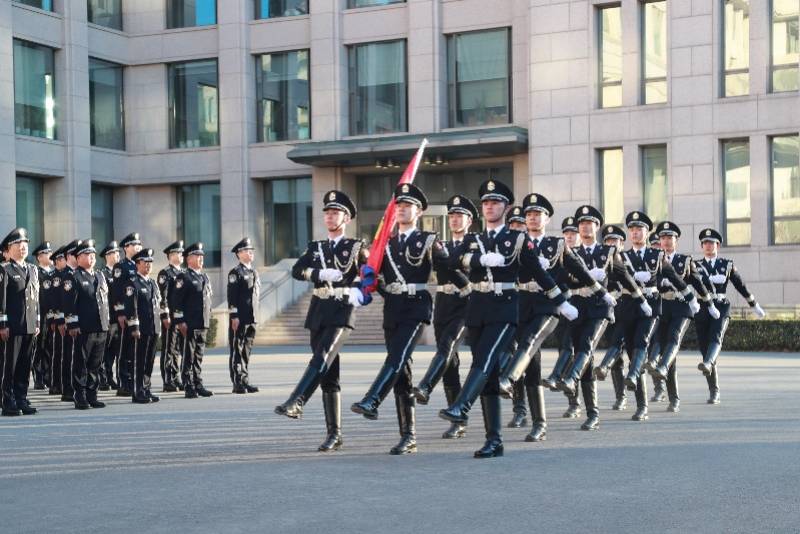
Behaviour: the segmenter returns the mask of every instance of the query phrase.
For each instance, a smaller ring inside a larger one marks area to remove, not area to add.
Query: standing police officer
[[[117,390],[118,386],[114,378],[114,369],[118,369],[118,363],[117,359],[119,354],[120,332],[112,306],[109,304],[109,326],[103,362],[100,373],[100,383],[99,390],[106,391],[113,389]],[[112,240],[100,253],[100,256],[104,258],[105,265],[100,271],[106,279],[106,283],[109,291],[113,284],[113,271],[115,266],[119,261],[119,248],[117,242]]]
[[[175,392],[184,388],[180,380],[180,360],[179,356],[183,343],[179,333],[171,321],[170,298],[170,292],[179,273],[183,271],[182,265],[183,259],[184,243],[181,239],[166,247],[163,251],[168,260],[168,266],[159,272],[157,278],[161,299],[162,314],[161,339],[161,350],[160,367],[164,392]]]
[[[110,315],[109,308],[109,294],[105,276],[100,272],[93,270],[97,259],[94,239],[88,239],[79,243],[74,252],[78,266],[70,275],[62,280],[63,298],[66,327],[74,346],[71,374],[74,396],[75,409],[84,410],[90,408],[104,408],[105,404],[97,400],[97,396],[100,380],[99,376],[105,352]]]
[[[182,380],[184,385],[184,394],[186,398],[209,397],[214,394],[204,387],[202,379],[202,363],[211,317],[211,304],[212,290],[210,281],[203,269],[204,250],[201,241],[186,247],[184,254],[188,268],[176,277],[173,290],[172,312],[175,323],[183,338]]]
[[[50,367],[50,379],[48,395],[62,395],[62,381],[63,337],[58,328],[59,321],[64,318],[61,309],[61,278],[66,268],[65,247],[63,246],[54,251],[51,256],[54,263],[54,269],[47,279],[43,280],[42,284],[45,289],[44,300],[41,304],[45,309],[46,325],[46,331],[49,340],[51,360]]]
[[[260,289],[260,279],[259,274],[252,265],[254,258],[254,248],[249,237],[245,237],[232,248],[231,252],[237,256],[239,264],[230,271],[228,277],[227,296],[229,311],[229,370],[234,393],[238,394],[259,392],[258,387],[251,385],[249,378],[249,362],[256,331]]]
[[[36,260],[39,280],[39,292],[40,332],[36,339],[32,366],[34,379],[34,390],[44,390],[49,381],[51,356],[49,351],[52,344],[48,342],[50,338],[47,328],[47,310],[45,305],[46,293],[50,286],[49,280],[45,288],[45,282],[49,277],[53,269],[50,257],[52,250],[50,243],[45,241],[33,250],[32,255]]]
[[[16,228],[7,235],[0,245],[8,261],[2,265],[2,278],[0,288],[4,294],[0,301],[0,346],[3,354],[0,385],[2,400],[2,416],[28,415],[34,414],[38,411],[30,403],[27,398],[35,340],[35,336],[40,332],[38,268],[24,261],[28,255],[28,240],[26,228]]]
[[[143,247],[138,233],[134,232],[124,237],[120,242],[120,248],[124,251],[125,257],[119,264],[115,265],[113,272],[114,280],[111,290],[114,312],[120,331],[120,353],[118,365],[119,385],[116,396],[123,397],[132,396],[134,387],[133,378],[134,354],[134,345],[131,333],[126,327],[126,322],[124,310],[124,289],[128,283],[136,274],[136,268],[132,259]]]
[[[132,397],[132,403],[143,404],[160,401],[159,397],[151,392],[151,380],[154,364],[157,337],[162,321],[166,316],[160,302],[161,298],[159,289],[155,281],[150,278],[153,261],[153,250],[145,248],[132,257],[138,273],[128,281],[124,289],[124,299],[126,322],[134,342],[134,389]]]
[[[75,395],[72,374],[75,355],[80,348],[76,348],[76,339],[67,332],[66,317],[66,294],[63,290],[66,283],[78,267],[76,252],[77,248],[82,244],[82,240],[74,240],[64,247],[66,266],[60,276],[60,289],[54,293],[60,304],[60,311],[57,322],[59,332],[63,339],[62,348],[61,374],[62,392],[61,401],[75,404]]]

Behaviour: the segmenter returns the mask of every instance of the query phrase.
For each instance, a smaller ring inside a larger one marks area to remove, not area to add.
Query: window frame
[[[304,0],[306,8],[306,12],[301,14],[293,15],[284,15],[265,17],[261,16],[261,0],[254,0],[254,20],[258,21],[263,20],[271,20],[275,19],[297,17],[310,15],[310,0]]]
[[[598,147],[595,149],[597,165],[597,181],[599,188],[599,210],[604,214],[605,224],[624,224],[625,212],[623,198],[623,203],[621,216],[621,220],[617,221],[613,221],[608,218],[606,213],[607,209],[605,198],[606,172],[604,158],[604,154],[608,151],[619,151],[621,155],[621,171],[622,169],[621,184],[624,193],[624,149],[622,145],[616,145],[614,146],[608,146]]]
[[[219,0],[213,0],[215,5],[214,16],[214,24],[206,24],[200,25],[196,24],[187,26],[170,26],[170,10],[171,2],[176,1],[184,1],[182,0],[164,0],[165,11],[164,12],[165,19],[164,20],[164,26],[165,30],[178,30],[190,28],[209,28],[217,26],[219,22]]]
[[[90,93],[89,97],[90,103],[90,146],[94,148],[98,148],[110,150],[126,151],[127,147],[125,97],[125,84],[126,70],[125,65],[98,58],[89,55],[89,89]],[[92,111],[92,92],[91,65],[93,61],[107,64],[119,68],[121,73],[120,100],[121,117],[122,139],[122,144],[121,148],[100,146],[95,144],[95,137],[94,128],[92,125],[93,112]]]
[[[175,200],[176,204],[176,237],[185,241],[187,246],[192,243],[186,239],[186,221],[184,216],[186,209],[183,193],[183,188],[198,188],[198,192],[203,186],[216,185],[219,189],[219,223],[218,227],[219,239],[219,250],[207,249],[208,241],[202,240],[205,252],[204,266],[204,270],[221,268],[223,260],[222,255],[222,191],[221,182],[217,181],[180,184],[174,186],[176,196]],[[219,258],[214,257],[217,252],[219,253]]]
[[[220,90],[219,57],[211,57],[184,61],[170,62],[165,64],[167,71],[167,96],[168,150],[197,150],[217,148],[221,146],[222,138],[222,134],[220,126]],[[193,63],[209,62],[214,61],[216,68],[217,112],[216,114],[217,122],[217,143],[212,145],[203,145],[195,147],[179,147],[176,141],[176,108],[175,103],[173,77],[171,74],[173,68],[179,65],[185,65]]]
[[[750,71],[750,45],[749,40],[750,32],[748,28],[748,38],[746,42],[748,51],[748,66],[745,68],[729,69],[726,66],[727,52],[727,32],[728,28],[726,24],[725,11],[726,5],[731,0],[720,0],[720,11],[721,15],[720,20],[721,33],[720,48],[721,81],[720,86],[720,98],[734,98],[742,96],[747,96],[751,94],[750,87],[751,78]],[[728,95],[728,76],[746,74],[748,89],[746,93],[734,95]],[[748,8],[748,22],[750,18],[750,9],[751,7],[750,0],[746,0]]]
[[[651,143],[647,144],[639,145],[639,163],[641,176],[642,192],[642,210],[652,219],[654,223],[663,222],[660,218],[655,218],[648,208],[647,203],[648,196],[647,191],[646,154],[649,149],[663,149],[664,153],[666,190],[665,195],[666,216],[664,220],[669,220],[670,216],[670,196],[669,191],[670,187],[669,172],[669,147],[668,143]]]
[[[597,49],[597,87],[598,109],[613,109],[622,107],[624,103],[623,96],[623,86],[624,76],[622,70],[620,73],[620,78],[618,82],[603,82],[603,69],[604,65],[603,58],[604,49],[603,45],[604,41],[603,22],[603,11],[607,9],[620,9],[620,19],[622,16],[622,5],[618,1],[617,3],[603,4],[595,6],[595,22],[597,34],[597,39],[596,43]],[[607,87],[620,87],[620,106],[608,106],[604,105],[603,90]]]
[[[800,62],[793,64],[775,65],[774,43],[775,11],[774,0],[769,0],[768,5],[769,11],[768,15],[769,37],[768,43],[769,47],[769,68],[768,93],[773,94],[790,93],[800,91],[800,81],[797,82],[797,88],[785,90],[776,90],[774,82],[776,72],[784,70],[796,69],[798,71],[797,76],[800,77]],[[800,29],[800,9],[796,18],[798,19],[798,26]]]
[[[255,64],[255,73],[256,89],[255,93],[256,107],[256,139],[258,143],[282,143],[294,141],[310,141],[312,138],[312,83],[311,60],[311,48],[299,48],[301,49],[284,50],[254,54]],[[308,56],[308,78],[307,82],[308,86],[308,137],[304,139],[288,137],[274,141],[263,138],[263,110],[261,107],[261,100],[259,97],[259,89],[262,85],[262,75],[261,58],[266,55],[286,55],[300,52],[306,52]]]
[[[752,167],[748,181],[748,196],[750,199],[750,217],[746,218],[728,218],[727,211],[727,185],[726,146],[731,143],[746,143],[748,151],[748,165],[752,164],[750,157],[751,153],[750,137],[735,137],[733,138],[720,139],[720,143],[721,163],[720,163],[722,182],[722,200],[721,215],[722,219],[721,230],[726,247],[748,247],[752,246],[752,199],[751,195]],[[730,244],[728,229],[728,224],[740,224],[745,223],[750,224],[751,232],[751,236],[749,242],[745,244]]]
[[[669,39],[670,23],[669,4],[668,0],[639,0],[639,36],[640,58],[640,96],[639,101],[640,105],[662,105],[669,104],[670,100],[669,81],[670,52],[671,52]],[[663,3],[667,9],[665,12],[666,20],[666,35],[665,76],[647,78],[646,29],[646,4]],[[654,82],[664,82],[666,91],[666,96],[664,101],[654,102],[647,102],[647,85]]]
[[[769,229],[769,244],[772,246],[795,246],[800,245],[800,239],[791,242],[781,243],[776,242],[776,238],[775,223],[781,221],[800,221],[800,212],[794,216],[776,216],[775,212],[774,159],[774,143],[775,139],[793,137],[797,138],[798,146],[798,167],[800,170],[800,133],[787,133],[777,134],[769,136],[769,179],[768,183],[769,197],[768,209]]]

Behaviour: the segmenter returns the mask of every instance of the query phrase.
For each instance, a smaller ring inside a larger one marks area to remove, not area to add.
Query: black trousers
[[[7,342],[0,342],[2,365],[0,369],[0,389],[2,393],[2,406],[10,406],[26,399],[29,382],[35,339],[34,335],[10,335]]]
[[[128,327],[121,329],[120,333],[118,366],[119,386],[128,391],[133,392],[135,384],[134,381],[134,364],[135,346],[134,339],[131,334],[131,330]]]
[[[699,348],[704,360],[712,344],[718,344],[721,350],[725,333],[729,324],[730,318],[724,315],[717,320],[702,311],[695,316],[695,323]],[[710,393],[717,393],[719,390],[719,381],[718,372],[719,356],[712,366],[712,371],[711,375],[707,377],[706,376]]]
[[[641,349],[647,350],[648,347],[658,321],[658,317],[641,317],[630,314],[620,314],[616,318],[610,346],[622,346],[623,342],[626,351],[629,356],[633,355],[634,350]]]
[[[256,324],[244,325],[240,325],[235,333],[230,327],[228,332],[229,340],[229,371],[231,380],[234,385],[245,385],[249,384],[249,365],[252,348],[256,332]]]
[[[73,363],[76,352],[80,352],[80,347],[76,348],[76,338],[74,338],[67,333],[62,338],[61,376],[62,390],[62,396],[74,397],[73,370]]]
[[[518,346],[517,350],[535,351],[525,371],[524,381],[525,385],[535,387],[541,385],[541,353],[540,349],[541,345],[555,330],[559,323],[558,317],[550,315],[536,315],[528,322],[519,326],[516,335],[516,339]]]
[[[384,363],[395,370],[393,377],[394,381],[393,390],[396,395],[410,395],[413,387],[411,366],[413,352],[424,330],[424,323],[410,321],[397,324],[394,328],[384,330],[385,345],[387,350],[387,354]]]
[[[58,331],[56,326],[52,325],[52,331],[48,330],[47,334],[50,341],[51,347],[50,384],[50,388],[56,390],[62,390],[62,372],[63,338]]]
[[[461,386],[459,373],[460,363],[458,348],[466,333],[466,329],[463,318],[457,318],[448,322],[438,323],[434,323],[434,331],[437,349],[437,354],[450,355],[442,378],[442,382],[445,388],[459,390]]]
[[[35,384],[39,385],[47,383],[50,369],[51,358],[49,352],[49,346],[47,332],[43,331],[36,337],[34,345],[34,351],[32,361],[32,370]]]
[[[160,367],[163,383],[166,385],[178,385],[181,370],[180,365],[180,356],[183,343],[181,333],[172,325],[167,329],[162,327],[161,334],[161,350]]]
[[[139,338],[133,338],[134,348],[134,388],[133,393],[146,392],[151,390],[152,375],[154,366],[156,347],[156,335],[143,335]]]
[[[207,335],[207,329],[195,329],[189,328],[184,341],[182,365],[181,372],[184,385],[187,389],[197,389],[203,387],[202,376],[202,363]]]
[[[349,337],[352,330],[346,327],[338,326],[328,326],[310,332],[310,343],[312,351],[312,357],[308,365],[312,368],[320,371],[321,375],[320,386],[324,392],[340,392],[340,364],[339,351]],[[305,400],[306,404],[314,390],[310,390]]]
[[[112,322],[109,326],[103,360],[103,364],[101,372],[104,373],[106,383],[110,383],[114,377],[114,369],[118,369],[119,344],[120,342],[119,334],[120,332],[118,324]]]
[[[690,319],[685,317],[671,316],[662,316],[659,323],[654,339],[660,348],[660,356],[665,355],[669,351],[675,351],[676,355],[668,369],[668,374],[666,383],[669,400],[671,401],[680,400],[679,395],[677,377],[677,355],[685,333],[690,323]]]
[[[516,330],[516,325],[509,323],[490,323],[481,326],[468,328],[468,339],[473,357],[471,369],[479,369],[488,379],[480,395],[499,395],[499,382],[500,360],[504,353],[508,351]]]
[[[100,374],[107,341],[107,332],[98,332],[96,333],[81,333],[74,339],[75,351],[72,363],[72,385],[75,398],[84,395],[89,399],[96,399],[98,387],[100,382]]]

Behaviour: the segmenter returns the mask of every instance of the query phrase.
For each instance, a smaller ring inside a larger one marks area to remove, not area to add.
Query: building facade
[[[758,299],[767,305],[792,306],[800,303],[800,284],[795,270],[800,253],[800,0],[406,0],[0,0],[0,192],[6,200],[0,210],[0,226],[26,225],[35,238],[61,243],[77,235],[105,241],[138,230],[147,245],[158,249],[177,238],[203,240],[210,251],[206,261],[219,284],[235,259],[226,251],[245,234],[260,244],[258,263],[265,266],[300,253],[309,239],[319,236],[320,196],[331,187],[347,190],[361,209],[352,233],[370,238],[400,173],[423,136],[431,141],[417,178],[432,202],[421,225],[446,233],[445,200],[455,192],[476,196],[478,184],[490,175],[512,184],[519,197],[532,190],[547,195],[557,209],[553,227],[582,203],[593,203],[605,211],[607,222],[620,222],[628,210],[644,209],[657,221],[668,217],[683,228],[682,252],[699,252],[696,235],[705,226],[719,227],[726,239],[725,255],[734,257]]]

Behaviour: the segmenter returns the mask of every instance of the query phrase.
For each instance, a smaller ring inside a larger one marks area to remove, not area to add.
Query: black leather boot
[[[533,421],[533,425],[530,433],[526,436],[525,441],[530,442],[538,442],[546,440],[546,431],[547,427],[544,394],[544,388],[540,385],[535,386],[527,386],[526,388],[532,417]]]
[[[718,377],[718,367],[713,364],[710,374],[706,376],[710,394],[707,404],[720,404],[719,384]]]
[[[586,406],[587,419],[581,426],[582,430],[599,430],[599,410],[597,400],[597,392],[596,381],[592,380],[591,381],[581,382],[581,388]]]
[[[302,417],[304,405],[313,393],[319,383],[321,378],[321,374],[319,370],[308,366],[297,385],[287,400],[282,404],[275,407],[274,412],[279,415],[283,415],[290,418],[297,419]]]
[[[323,391],[322,398],[327,430],[327,436],[325,441],[319,446],[318,450],[322,452],[327,452],[339,450],[343,443],[341,432],[341,409],[340,392],[336,391],[327,392]]]
[[[467,422],[470,409],[480,394],[484,387],[488,378],[480,369],[475,368],[471,369],[464,382],[457,398],[447,409],[440,410],[439,416],[447,421],[463,424]]]
[[[384,364],[367,393],[361,401],[351,405],[351,410],[355,413],[363,415],[366,419],[375,420],[378,418],[378,408],[395,384],[397,377],[397,373],[394,368],[387,364]]]
[[[635,395],[637,403],[637,409],[631,419],[634,421],[646,421],[648,418],[648,405],[647,394],[646,377],[643,375],[639,375],[637,382],[637,386],[635,391]]]
[[[622,350],[620,346],[610,346],[607,350],[601,364],[593,370],[594,375],[597,380],[604,381],[611,369],[617,362],[622,354]]]
[[[438,351],[434,356],[425,374],[417,387],[413,387],[413,394],[417,402],[423,405],[427,405],[429,401],[431,393],[443,376],[448,364],[447,355]]]
[[[674,362],[669,370],[667,379],[666,380],[666,386],[669,400],[669,404],[667,411],[674,413],[680,412],[680,400],[678,392],[678,386],[676,365]]]
[[[503,456],[504,450],[501,433],[501,400],[499,395],[482,395],[481,400],[486,436],[486,440],[483,446],[473,454],[475,458],[487,458]]]
[[[632,358],[630,362],[628,374],[625,379],[625,384],[628,390],[633,391],[637,390],[637,384],[641,375],[642,367],[647,357],[647,353],[645,349],[638,348],[640,349],[634,349]]]
[[[662,402],[666,400],[665,381],[662,379],[653,377],[654,389],[653,395],[650,400],[652,402]]]
[[[615,402],[612,407],[613,410],[618,411],[622,411],[626,409],[627,405],[627,396],[625,390],[622,362],[619,360],[610,370],[613,385],[615,394]]]
[[[400,455],[409,454],[417,452],[417,448],[415,430],[415,399],[413,396],[404,394],[395,394],[395,398],[397,411],[399,428],[401,439],[399,443],[390,449],[390,454],[395,455]]]
[[[510,428],[520,428],[527,425],[527,409],[525,399],[525,394],[526,390],[523,381],[520,380],[513,385],[513,415],[507,426]]]
[[[548,377],[542,380],[542,385],[552,391],[558,391],[557,383],[560,380],[567,370],[568,365],[572,356],[572,349],[560,351],[552,372]]]
[[[585,351],[577,354],[570,370],[569,370],[566,378],[558,382],[558,389],[564,392],[568,395],[575,395],[577,391],[578,383],[585,371],[591,360],[591,355]]]
[[[568,408],[562,415],[563,418],[578,418],[581,414],[581,407],[579,395],[577,393],[574,395],[568,395]]]
[[[464,423],[452,422],[448,430],[442,434],[442,439],[457,439],[465,436],[466,430],[466,426]],[[460,389],[445,387],[445,393],[448,405],[452,405],[456,400],[460,391]]]
[[[87,399],[84,391],[80,390],[74,392],[74,405],[75,409],[80,410],[86,410],[92,408]]]
[[[543,342],[555,329],[558,323],[558,319],[554,317],[549,317],[540,323],[538,329],[531,332],[526,337],[518,346],[510,360],[500,374],[499,383],[499,391],[501,396],[505,398],[512,398],[514,394],[513,385],[520,381],[524,372],[528,367],[532,359],[537,353]]]
[[[721,350],[721,345],[716,342],[711,342],[708,346],[703,362],[698,364],[698,368],[705,376],[709,377],[712,373],[712,371]]]

